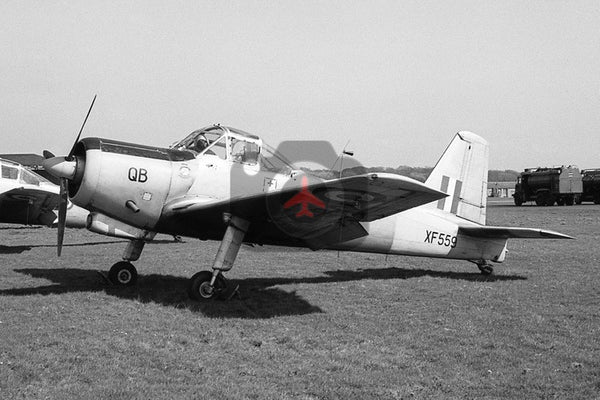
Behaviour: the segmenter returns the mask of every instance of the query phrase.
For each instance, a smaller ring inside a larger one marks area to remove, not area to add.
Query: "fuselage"
[[[477,226],[477,224],[438,209],[425,205],[368,223],[362,223],[368,232],[367,236],[343,243],[335,247],[343,250],[415,256],[472,260],[484,259],[499,262],[503,261],[506,250],[506,239],[479,238],[459,233],[459,226]]]

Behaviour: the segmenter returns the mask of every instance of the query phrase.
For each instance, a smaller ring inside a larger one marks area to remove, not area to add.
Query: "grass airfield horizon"
[[[187,280],[198,270],[209,269],[219,243],[184,238],[184,243],[174,243],[169,236],[159,235],[157,243],[147,245],[136,266],[140,275],[136,288],[109,287],[97,271],[106,270],[120,258],[127,242],[78,230],[67,230],[62,258],[56,258],[55,229],[1,225],[0,233],[0,398],[64,398],[146,399],[151,398],[280,399],[529,398],[600,399],[600,277],[598,271],[597,231],[600,224],[600,206],[588,204],[569,207],[518,207],[502,202],[488,208],[488,224],[545,228],[574,236],[576,240],[510,240],[506,262],[495,265],[494,276],[481,276],[475,265],[464,261],[323,251],[270,247],[242,247],[234,268],[226,276],[240,286],[240,298],[196,304],[186,297]]]

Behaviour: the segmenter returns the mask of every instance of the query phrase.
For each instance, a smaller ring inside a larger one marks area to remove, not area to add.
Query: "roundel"
[[[365,191],[349,190],[334,190],[328,190],[324,192],[324,196],[331,200],[340,202],[349,203],[353,203],[357,201],[366,202],[370,202],[375,200],[375,196],[372,194]]]

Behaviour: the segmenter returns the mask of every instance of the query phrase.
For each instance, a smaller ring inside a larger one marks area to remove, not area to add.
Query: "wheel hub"
[[[117,278],[120,284],[126,284],[130,282],[132,278],[131,272],[127,270],[122,270],[117,274]]]
[[[211,298],[214,294],[214,287],[210,285],[210,282],[204,282],[199,286],[198,290],[200,295],[204,298]]]

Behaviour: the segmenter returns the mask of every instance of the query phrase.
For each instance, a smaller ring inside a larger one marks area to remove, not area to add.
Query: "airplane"
[[[54,210],[59,206],[59,187],[41,176],[29,170],[19,163],[9,160],[0,158],[0,223],[55,226],[58,222],[57,216]],[[85,228],[88,212],[68,201],[66,221],[67,226],[77,228]]]
[[[374,173],[324,180],[297,169],[257,136],[231,127],[216,125],[197,130],[168,148],[150,146],[96,137],[79,139],[91,108],[68,155],[55,157],[49,151],[43,165],[49,173],[61,179],[61,196],[90,211],[87,228],[96,233],[130,239],[121,259],[110,268],[108,279],[116,285],[126,286],[136,284],[137,271],[132,262],[138,260],[146,243],[158,233],[221,241],[211,271],[201,271],[191,277],[188,284],[188,297],[198,301],[231,296],[233,288],[222,275],[232,268],[242,243],[301,247],[467,260],[476,264],[483,275],[494,272],[491,262],[500,263],[505,260],[508,238],[569,239],[573,237],[553,231],[533,228],[485,226],[489,143],[477,135],[463,130],[455,135],[425,183],[395,174]],[[58,253],[62,247],[64,220],[59,211]],[[318,199],[309,212],[303,208],[312,196]],[[58,211],[66,207],[63,199]]]

